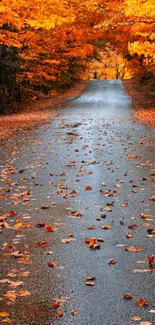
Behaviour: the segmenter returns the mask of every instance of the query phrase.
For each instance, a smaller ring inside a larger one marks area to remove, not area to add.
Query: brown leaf
[[[41,247],[44,247],[48,244],[44,241],[40,241],[42,242],[38,242],[37,245]]]
[[[104,242],[104,239],[102,238],[97,238],[97,241],[100,242]]]
[[[131,252],[139,252],[143,250],[143,248],[136,246],[132,246],[125,248],[126,251]]]
[[[36,225],[36,227],[45,227],[45,223],[43,222],[37,222]]]
[[[136,304],[140,307],[149,305],[148,301],[145,299],[139,298],[136,300]]]
[[[45,206],[41,206],[41,209],[49,209],[49,206],[43,205]]]
[[[153,194],[150,198],[151,201],[155,201],[155,194]]]
[[[48,266],[52,268],[56,267],[56,263],[52,261],[48,263]]]
[[[125,295],[124,293],[123,299],[124,299],[128,300],[133,298],[132,294],[128,293],[126,293]]]
[[[92,190],[92,187],[90,186],[86,186],[85,189],[85,191]]]
[[[77,196],[77,192],[74,190],[73,189],[70,193],[70,197],[74,197]]]
[[[116,262],[114,258],[113,258],[109,260],[109,264],[116,264]]]
[[[54,226],[48,225],[47,225],[45,229],[46,229],[46,232],[51,232],[55,231],[55,230]]]

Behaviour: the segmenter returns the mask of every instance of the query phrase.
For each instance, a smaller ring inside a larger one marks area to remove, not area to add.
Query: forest
[[[138,77],[140,83],[148,90],[155,90],[155,67],[154,63],[155,55],[155,6],[153,0],[114,0],[110,1],[102,0],[64,0],[60,1],[56,0],[2,0],[0,6],[1,15],[0,28],[0,113],[6,113],[10,112],[9,103],[16,102],[20,102],[24,93],[30,93],[34,91],[40,91],[46,94],[51,94],[68,88],[81,78],[87,78],[90,70],[93,60],[103,63],[106,68],[110,59],[121,57],[123,64],[121,69],[117,68],[116,79],[125,77],[120,73],[125,65],[130,77]]]

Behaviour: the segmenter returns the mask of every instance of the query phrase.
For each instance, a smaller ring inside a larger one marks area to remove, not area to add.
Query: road
[[[1,243],[1,311],[8,313],[0,316],[2,321],[18,325],[114,325],[155,324],[155,302],[154,275],[155,267],[148,265],[148,256],[154,255],[155,212],[153,199],[155,182],[155,136],[154,129],[133,121],[133,112],[131,100],[125,92],[121,81],[90,81],[81,97],[69,99],[65,107],[58,111],[58,115],[37,129],[21,132],[1,145],[1,220],[2,224]],[[140,307],[136,301],[140,298],[144,300],[141,302],[148,305]],[[125,293],[130,293],[132,299],[124,299]],[[93,281],[85,277],[95,277]],[[113,264],[108,263],[112,259]],[[53,262],[49,267],[49,262]]]

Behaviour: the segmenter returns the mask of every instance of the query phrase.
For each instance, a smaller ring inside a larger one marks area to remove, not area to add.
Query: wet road
[[[2,321],[10,322],[17,325],[98,325],[155,324],[155,308],[154,269],[149,266],[147,257],[154,254],[154,232],[148,229],[155,229],[155,202],[149,199],[155,194],[155,134],[153,128],[132,121],[132,104],[130,99],[125,93],[121,81],[91,81],[80,98],[69,100],[65,108],[61,109],[57,117],[35,130],[31,130],[18,134],[1,145],[1,220],[2,224],[1,243],[1,293],[0,303],[2,312],[7,312],[8,316],[0,316]],[[136,301],[139,297],[149,302],[148,306],[138,307]],[[95,276],[94,286],[85,285],[87,276]],[[125,293],[131,293],[133,298],[129,300],[122,299]],[[85,238],[94,238],[91,242],[92,248],[85,242]],[[60,300],[59,309],[54,309],[52,304]],[[53,232],[47,232],[47,225],[54,227]],[[51,261],[56,263],[52,268],[47,265]],[[114,259],[116,264],[109,264],[109,259]],[[94,242],[100,245],[100,249],[94,247]],[[58,318],[57,311],[62,312],[62,316]],[[136,248],[139,252],[132,252]]]

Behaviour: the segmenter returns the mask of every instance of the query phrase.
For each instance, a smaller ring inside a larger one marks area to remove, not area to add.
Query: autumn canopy
[[[154,61],[155,57],[155,8],[153,0],[115,0],[111,1],[99,0],[32,0],[2,0],[0,6],[1,15],[0,26],[0,31],[1,83],[0,90],[1,94],[7,93],[11,97],[20,97],[20,91],[22,87],[27,87],[39,90],[47,91],[67,87],[83,75],[89,69],[89,65],[93,58],[98,59],[101,51],[106,53],[111,52],[122,56],[127,62],[132,74],[146,72],[149,76],[154,75],[155,71]],[[10,78],[12,81],[10,85]]]

